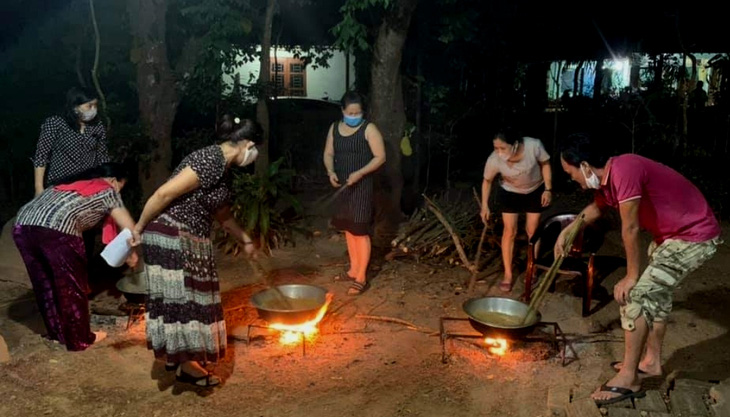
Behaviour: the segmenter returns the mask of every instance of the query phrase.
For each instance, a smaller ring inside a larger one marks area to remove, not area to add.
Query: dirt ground
[[[215,368],[224,379],[222,386],[207,391],[177,383],[145,347],[143,319],[126,329],[127,317],[108,315],[125,299],[112,291],[99,294],[91,301],[92,311],[106,313],[94,315],[92,328],[107,330],[110,337],[84,352],[71,352],[42,338],[43,326],[22,268],[10,264],[8,252],[13,250],[4,232],[0,270],[0,332],[9,346],[11,362],[0,365],[0,416],[293,416],[316,415],[367,416],[548,416],[547,395],[550,387],[569,387],[584,396],[612,375],[608,363],[621,358],[623,345],[616,302],[595,303],[597,311],[587,318],[581,318],[577,283],[563,278],[541,309],[544,321],[557,322],[568,337],[577,357],[569,350],[569,364],[562,366],[558,353],[545,343],[516,346],[503,357],[495,356],[468,340],[446,342],[447,361],[443,363],[438,329],[440,317],[465,317],[460,305],[468,298],[501,294],[493,286],[501,277],[495,274],[478,284],[474,294],[466,294],[463,285],[469,275],[464,268],[419,263],[404,257],[384,264],[372,274],[372,287],[360,297],[347,297],[345,283],[333,282],[332,277],[346,266],[345,244],[338,235],[327,230],[321,218],[315,221],[322,233],[313,240],[278,250],[267,264],[275,283],[307,283],[321,286],[334,293],[334,299],[320,327],[320,336],[305,347],[280,345],[276,336],[255,328],[248,334],[248,324],[256,323],[257,315],[248,298],[264,287],[245,259],[220,256],[219,264],[229,337],[226,359]],[[714,258],[684,282],[677,294],[665,345],[664,362],[665,372],[680,371],[703,380],[723,380],[730,377],[730,332],[730,249],[724,244]],[[602,279],[597,295],[607,297],[614,283],[624,275],[620,260],[623,254],[619,234],[610,232],[597,260]],[[362,319],[362,315],[396,318],[416,325],[417,330],[399,323]],[[517,298],[524,288],[518,283],[510,296]],[[472,331],[465,323],[455,322],[458,331]],[[730,225],[724,225],[726,242]]]

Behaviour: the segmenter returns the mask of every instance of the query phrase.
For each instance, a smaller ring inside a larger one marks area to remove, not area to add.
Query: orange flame
[[[270,323],[269,327],[277,330],[281,332],[279,340],[280,344],[287,346],[300,343],[303,339],[310,342],[310,343],[315,341],[319,332],[318,324],[324,316],[332,299],[332,294],[328,293],[326,297],[326,302],[320,309],[314,319],[306,322],[294,325],[279,323]]]
[[[489,346],[488,349],[489,352],[496,355],[501,356],[505,355],[507,352],[509,347],[508,343],[506,339],[498,338],[490,338],[485,338],[485,343]]]

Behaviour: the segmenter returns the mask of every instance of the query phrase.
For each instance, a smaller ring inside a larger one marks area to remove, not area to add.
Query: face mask
[[[600,180],[596,174],[591,170],[591,175],[587,177],[583,169],[580,169],[583,174],[586,184],[587,188],[592,189],[599,189],[600,187]]]
[[[242,160],[239,164],[240,167],[244,167],[254,162],[258,155],[258,151],[256,147],[254,146],[247,149]]]
[[[81,111],[77,109],[76,112],[79,116],[82,121],[84,122],[88,122],[92,120],[96,117],[97,113],[97,108],[93,108],[87,111]]]
[[[351,116],[343,115],[343,120],[345,124],[351,127],[355,127],[359,125],[362,121],[362,115],[356,116]]]
[[[503,153],[498,153],[498,156],[504,161],[508,161],[516,152],[519,144],[515,144],[511,149],[509,152]]]

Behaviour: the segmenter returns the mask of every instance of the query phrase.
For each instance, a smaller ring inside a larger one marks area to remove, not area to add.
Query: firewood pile
[[[391,259],[396,257],[411,256],[420,261],[426,261],[438,263],[443,262],[454,266],[464,264],[463,257],[459,254],[458,241],[467,259],[477,259],[477,253],[480,242],[484,234],[481,250],[482,254],[481,259],[488,261],[499,256],[499,238],[494,232],[494,224],[485,227],[479,215],[479,205],[473,201],[449,201],[443,196],[426,199],[426,205],[415,211],[408,221],[402,224],[398,236],[391,241],[392,250],[388,257]],[[447,230],[444,220],[450,225],[451,231]],[[441,214],[442,219],[438,219],[437,212]]]

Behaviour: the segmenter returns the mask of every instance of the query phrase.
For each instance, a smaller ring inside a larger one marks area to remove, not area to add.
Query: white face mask
[[[92,120],[96,117],[97,113],[97,109],[94,107],[87,111],[82,111],[78,109],[77,108],[76,112],[79,116],[80,120],[84,122],[88,122]]]
[[[600,180],[598,176],[591,170],[590,169],[591,174],[590,176],[586,176],[585,172],[582,168],[580,169],[584,177],[586,183],[586,187],[590,189],[599,189],[601,184],[600,185]]]
[[[500,152],[499,151],[498,155],[503,161],[507,161],[513,156],[516,154],[518,148],[518,144],[515,144],[511,149],[510,151],[504,153]]]
[[[252,146],[246,150],[244,156],[242,160],[239,164],[240,167],[244,167],[254,162],[256,159],[258,155],[258,151],[256,147]]]

